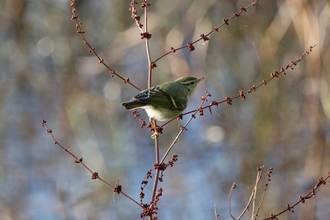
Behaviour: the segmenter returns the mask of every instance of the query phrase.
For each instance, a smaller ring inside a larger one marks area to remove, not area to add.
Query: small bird
[[[131,101],[123,102],[121,105],[127,110],[131,110],[139,108],[145,109],[146,112],[149,117],[155,132],[151,137],[159,136],[156,127],[155,120],[164,121],[172,119],[180,115],[187,106],[188,101],[190,97],[193,93],[198,83],[204,79],[204,77],[198,79],[194,77],[188,76],[178,78],[178,79],[172,82],[166,82],[161,84],[142,91],[140,93],[133,97]]]

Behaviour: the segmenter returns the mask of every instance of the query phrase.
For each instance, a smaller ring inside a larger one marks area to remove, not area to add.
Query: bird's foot
[[[156,130],[151,136],[151,139],[154,139],[159,136],[159,134]]]
[[[152,119],[150,120],[151,126],[151,130],[154,132],[151,136],[152,139],[154,139],[159,136],[160,132],[161,134],[163,129],[161,127],[157,126],[156,121],[157,120]]]

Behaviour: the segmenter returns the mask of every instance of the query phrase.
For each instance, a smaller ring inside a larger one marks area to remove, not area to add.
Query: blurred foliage
[[[330,98],[330,61],[330,24],[330,3],[326,0],[261,0],[256,6],[211,36],[211,40],[205,43],[197,43],[195,51],[181,50],[167,56],[159,61],[153,75],[153,85],[185,75],[205,76],[206,80],[197,89],[186,110],[195,109],[200,103],[199,98],[207,91],[212,94],[211,100],[223,100],[225,96],[236,96],[239,90],[246,90],[268,78],[270,73],[298,58],[302,52],[317,42],[317,48],[285,76],[273,81],[250,95],[243,101],[235,100],[232,106],[221,105],[212,109],[212,115],[205,111],[205,116],[194,119],[171,153],[179,154],[179,162],[165,172],[163,187],[164,192],[159,203],[159,219],[214,219],[213,202],[217,202],[217,211],[221,219],[228,219],[227,198],[232,182],[238,182],[232,200],[232,209],[235,216],[244,208],[255,182],[256,166],[274,167],[274,173],[259,217],[265,217],[284,209],[287,203],[294,203],[310,190],[320,176],[324,176],[330,168]],[[138,200],[140,183],[147,171],[154,166],[154,143],[147,128],[139,129],[140,123],[121,107],[120,103],[131,98],[138,91],[116,78],[112,78],[106,70],[89,51],[75,32],[75,24],[71,20],[70,1],[0,0],[0,63],[1,67],[0,84],[1,97],[0,126],[0,219],[137,219],[141,210],[123,196],[114,196],[110,189],[98,181],[91,181],[87,171],[74,164],[72,158],[55,146],[40,124],[44,118],[61,144],[70,146],[70,150],[82,157],[89,166],[112,184],[119,178],[125,192]],[[142,88],[147,86],[147,62],[144,42],[140,38],[140,33],[130,16],[129,1],[115,0],[109,1],[100,0],[96,1],[77,1],[76,8],[86,34],[87,39],[110,67]],[[148,13],[151,53],[153,61],[172,47],[179,47],[209,31],[242,7],[250,4],[248,0],[153,1]],[[316,197],[307,201],[292,213],[283,214],[281,219],[327,219],[330,214],[330,187],[326,185],[318,191]],[[161,152],[165,152],[179,130],[177,125],[186,121],[188,117],[184,117],[183,121],[176,121],[165,127],[164,133],[160,138]],[[145,190],[148,202],[151,182]],[[147,121],[146,114],[140,109],[141,116]]]

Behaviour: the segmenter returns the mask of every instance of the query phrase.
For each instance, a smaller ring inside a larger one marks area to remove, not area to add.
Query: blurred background
[[[231,202],[233,215],[238,216],[245,206],[255,183],[257,166],[273,167],[274,171],[259,217],[261,219],[279,212],[298,201],[299,196],[307,194],[321,176],[325,177],[330,169],[330,75],[330,22],[330,3],[326,0],[279,0],[275,1],[262,1],[213,35],[210,41],[197,43],[195,51],[181,50],[160,60],[153,72],[153,85],[188,75],[207,78],[198,87],[188,106],[187,111],[198,107],[206,90],[213,95],[209,100],[221,101],[227,96],[236,96],[241,89],[245,91],[269,78],[269,74],[297,59],[311,45],[318,43],[317,47],[291,71],[247,96],[246,100],[235,100],[232,106],[222,104],[192,121],[171,152],[179,155],[179,160],[164,173],[164,182],[159,184],[164,191],[159,203],[158,219],[215,219],[213,207],[215,202],[220,219],[229,219],[227,198],[233,181],[237,183]],[[114,186],[118,178],[124,192],[139,201],[140,183],[155,161],[154,143],[147,128],[140,129],[140,122],[121,107],[120,103],[133,97],[138,91],[109,73],[88,50],[75,30],[75,24],[71,19],[70,2],[65,0],[50,1],[42,0],[0,0],[0,107],[0,219],[140,219],[141,208],[120,195],[113,195],[112,190],[99,181],[92,181],[89,173],[79,165],[73,163],[73,159],[56,145],[41,125],[42,119],[46,120],[58,142],[66,146],[102,177]],[[110,67],[142,89],[147,87],[147,62],[145,44],[128,9],[130,1],[116,0],[76,1],[77,13],[86,33],[85,37]],[[153,61],[172,47],[178,47],[192,41],[221,23],[223,18],[229,17],[243,6],[250,4],[249,0],[183,0],[152,2],[148,15],[148,27],[151,34],[150,51]],[[329,219],[330,190],[329,183],[316,192],[316,196],[295,208],[294,212],[281,215],[280,219]],[[184,124],[188,119],[187,115],[182,121],[174,121],[165,127],[160,139],[160,150],[162,156],[179,131],[178,124]],[[145,189],[144,203],[149,203],[152,180]],[[266,177],[261,180],[257,198],[260,197]],[[148,120],[144,111],[140,109],[141,118]],[[139,0],[138,14],[143,16]],[[251,218],[249,212],[244,219]]]

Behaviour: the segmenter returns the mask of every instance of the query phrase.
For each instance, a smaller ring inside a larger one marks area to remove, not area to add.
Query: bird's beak
[[[199,82],[205,79],[205,77],[203,77],[199,79]]]

